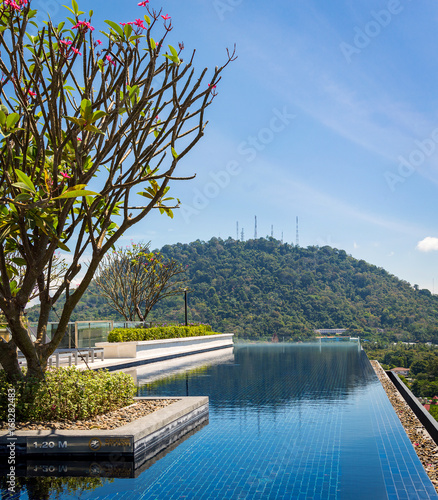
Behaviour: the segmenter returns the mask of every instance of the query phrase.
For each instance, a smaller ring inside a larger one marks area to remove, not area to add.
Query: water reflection
[[[251,407],[271,409],[292,403],[303,402],[307,403],[322,400],[329,403],[346,400],[353,392],[366,389],[367,384],[376,382],[376,378],[364,353],[355,349],[353,345],[307,344],[275,344],[249,345],[241,344],[234,347],[234,359],[229,362],[201,368],[196,370],[170,376],[157,381],[144,384],[139,390],[139,395],[144,396],[159,395],[165,385],[166,395],[209,395],[211,407],[243,408]]]
[[[3,490],[2,499],[18,499],[27,494],[28,500],[48,500],[51,498],[58,498],[63,495],[68,495],[73,494],[79,496],[85,492],[90,492],[107,484],[110,480],[98,477],[89,478],[67,477],[35,477],[17,478],[15,485],[15,492],[9,494],[5,478],[0,478],[0,491]]]

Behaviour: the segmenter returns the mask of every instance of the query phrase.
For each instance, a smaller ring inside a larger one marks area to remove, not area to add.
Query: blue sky
[[[438,55],[438,3],[434,1],[386,0],[338,0],[334,2],[319,0],[283,0],[269,3],[256,0],[192,0],[188,2],[150,0],[150,4],[171,16],[174,27],[168,42],[184,42],[186,54],[196,48],[195,68],[199,69],[224,64],[227,50],[236,43],[238,59],[227,68],[217,89],[219,93],[208,111],[209,122],[204,138],[180,165],[180,175],[198,174],[194,181],[174,183],[170,191],[184,203],[173,220],[155,213],[126,234],[124,240],[151,241],[153,247],[179,242],[236,237],[236,220],[246,239],[254,237],[254,216],[258,218],[258,237],[270,235],[272,224],[275,237],[295,244],[295,220],[299,216],[299,242],[301,246],[330,245],[385,269],[400,278],[438,293]],[[78,4],[84,9],[94,8],[96,25],[104,19],[127,22],[144,14],[135,1],[94,0]],[[62,3],[55,0],[34,0],[34,6],[41,8],[48,4],[55,21],[65,15]]]

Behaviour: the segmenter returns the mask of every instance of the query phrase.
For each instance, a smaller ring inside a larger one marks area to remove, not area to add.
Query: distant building
[[[392,372],[398,375],[402,375],[405,376],[409,375],[409,368],[400,367],[396,367],[396,368],[391,369]]]
[[[347,329],[317,329],[313,331],[315,332],[314,333],[322,335],[339,335],[347,331]]]

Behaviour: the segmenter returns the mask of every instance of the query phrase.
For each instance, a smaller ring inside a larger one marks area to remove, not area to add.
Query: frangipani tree
[[[126,321],[145,321],[149,313],[157,302],[167,297],[180,294],[187,288],[188,284],[186,270],[181,263],[173,259],[166,259],[159,251],[151,252],[148,245],[133,243],[131,247],[124,248],[120,247],[107,253],[99,265],[94,280],[97,285],[100,294],[106,297],[110,306],[124,317]]]
[[[0,308],[7,320],[12,336],[11,342],[0,341],[0,362],[12,380],[22,378],[17,356],[17,346],[27,358],[27,376],[42,377],[49,357],[60,343],[73,309],[89,284],[101,260],[127,229],[139,222],[154,208],[171,217],[178,202],[169,196],[170,181],[175,179],[178,164],[202,137],[206,123],[205,112],[215,95],[215,89],[224,68],[235,56],[229,53],[223,67],[217,67],[207,78],[207,68],[197,76],[192,66],[194,53],[184,62],[181,57],[182,48],[165,47],[166,38],[172,28],[169,16],[149,8],[147,0],[139,3],[143,17],[127,24],[106,21],[106,30],[97,34],[92,24],[92,11],[86,17],[73,0],[70,17],[56,26],[48,21],[41,27],[35,26],[36,12],[28,0],[0,0],[0,133]],[[36,292],[39,298],[40,310],[36,339],[29,337],[24,313],[25,307]],[[50,309],[62,294],[66,295],[57,330],[49,341],[44,341]],[[62,276],[57,275],[54,287],[54,257],[59,249],[70,254]],[[81,270],[81,261],[86,254],[88,263],[79,286],[74,291],[71,285]]]

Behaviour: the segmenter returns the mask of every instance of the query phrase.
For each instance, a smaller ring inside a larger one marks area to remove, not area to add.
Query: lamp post
[[[188,316],[187,299],[187,293],[188,291],[186,287],[184,290],[185,308],[185,326],[188,326]]]

